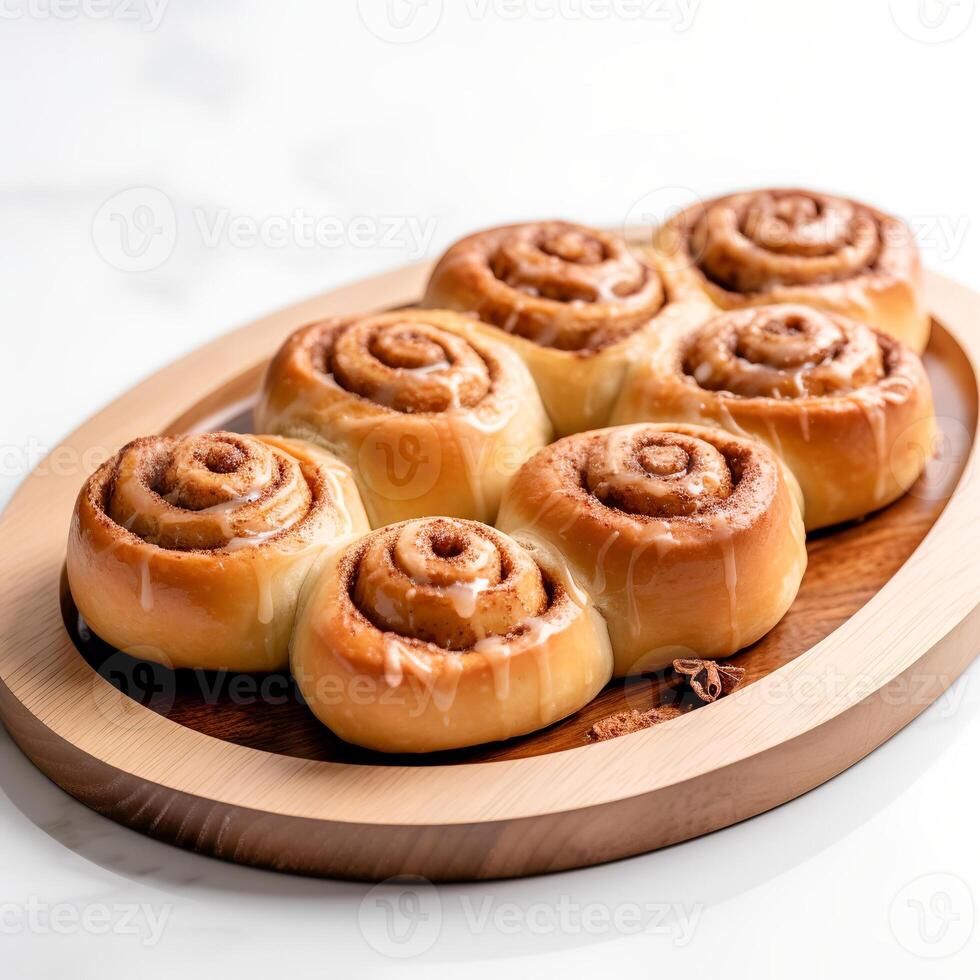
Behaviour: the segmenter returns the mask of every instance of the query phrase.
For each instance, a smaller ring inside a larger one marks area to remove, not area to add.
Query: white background
[[[798,184],[847,193],[906,216],[919,232],[926,263],[980,287],[975,99],[980,79],[980,28],[972,0],[892,0],[735,3],[723,0],[394,0],[392,21],[385,0],[265,3],[122,0],[0,0],[0,273],[2,502],[41,452],[139,378],[221,332],[299,298],[439,250],[466,230],[511,219],[562,216],[612,226],[662,213],[676,202],[746,185]],[[357,885],[301,880],[225,865],[151,842],[86,811],[45,781],[0,732],[0,962],[5,977],[162,977],[205,970],[298,976],[457,976],[594,976],[629,967],[643,977],[684,970],[694,977],[976,976],[980,929],[970,933],[980,899],[980,848],[976,840],[980,698],[975,667],[945,699],[871,757],[826,786],[772,813],[698,841],[614,865],[528,881],[451,887],[402,896]],[[312,245],[295,221],[319,222],[329,238]],[[137,907],[132,936],[117,904]],[[125,253],[118,213],[133,221]],[[157,943],[148,932],[156,915],[166,919]],[[149,231],[147,251],[131,246]]]

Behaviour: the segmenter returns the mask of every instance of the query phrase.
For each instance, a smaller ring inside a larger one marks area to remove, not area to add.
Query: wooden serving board
[[[736,659],[747,670],[744,686],[731,697],[698,709],[670,675],[616,681],[578,714],[534,735],[468,750],[417,757],[380,755],[345,744],[314,720],[288,677],[169,671],[135,661],[81,630],[63,572],[67,524],[75,496],[90,467],[139,434],[228,428],[250,431],[250,409],[265,362],[291,330],[320,316],[412,304],[431,268],[423,263],[309,300],[223,337],[138,385],[70,436],[51,456],[74,466],[41,464],[20,489],[1,520],[5,550],[0,576],[0,716],[21,748],[58,786],[105,815],[159,838],[223,858],[300,873],[377,879],[415,873],[436,880],[523,875],[591,864],[653,849],[729,825],[800,795],[856,762],[910,721],[954,681],[980,649],[980,484],[975,447],[980,369],[980,295],[932,274],[927,284],[935,331],[926,358],[943,435],[938,454],[910,495],[865,521],[810,536],[808,570],[797,600],[778,627]],[[678,703],[684,716],[633,735],[591,745],[586,734],[593,722],[620,710]]]

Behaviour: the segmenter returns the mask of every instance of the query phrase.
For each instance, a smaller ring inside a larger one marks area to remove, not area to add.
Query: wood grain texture
[[[248,425],[247,409],[266,360],[290,330],[316,316],[406,304],[419,294],[428,266],[420,265],[314,299],[224,337],[150,378],[83,426],[54,452],[64,464],[41,466],[22,487],[1,520],[6,549],[0,580],[6,601],[0,608],[0,715],[24,751],[55,781],[96,810],[152,835],[220,857],[298,872],[372,878],[410,872],[440,879],[520,875],[604,861],[692,837],[763,811],[810,789],[860,759],[931,703],[970,662],[980,645],[980,575],[973,557],[980,545],[980,490],[973,441],[977,426],[980,296],[936,276],[929,278],[930,303],[940,322],[927,358],[948,449],[912,494],[867,521],[810,538],[810,565],[798,601],[778,628],[737,659],[747,670],[746,685],[733,696],[656,728],[600,744],[586,744],[585,732],[595,720],[628,706],[642,708],[678,697],[672,681],[655,677],[615,683],[581,713],[541,733],[494,746],[418,759],[382,757],[346,746],[315,722],[284,677],[226,677],[158,672],[69,631],[77,621],[62,576],[66,523],[77,488],[93,465],[139,433]]]

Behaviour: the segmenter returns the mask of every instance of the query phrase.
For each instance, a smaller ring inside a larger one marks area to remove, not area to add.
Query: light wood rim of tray
[[[634,853],[733,823],[803,793],[860,759],[939,696],[974,657],[980,632],[980,480],[975,443],[957,491],[912,557],[872,599],[842,626],[793,662],[707,709],[630,736],[528,759],[452,766],[374,767],[310,761],[258,751],[196,733],[146,709],[135,729],[122,732],[96,708],[96,699],[111,698],[115,690],[84,662],[64,631],[58,600],[68,517],[84,472],[33,472],[21,487],[0,521],[5,554],[0,574],[0,709],[22,747],[51,774],[30,741],[49,734],[63,767],[65,750],[87,764],[172,794],[174,800],[194,800],[287,821],[297,818],[357,830],[365,848],[371,848],[370,828],[398,830],[431,857],[417,860],[346,857],[276,861],[259,847],[255,862],[362,877],[416,869],[435,877],[512,874],[595,862]],[[423,262],[298,304],[218,339],[140,383],[69,436],[55,453],[81,459],[92,446],[113,450],[138,435],[165,429],[187,407],[269,357],[292,328],[324,315],[409,304],[418,296],[431,266]],[[572,836],[607,819],[635,819],[638,812],[670,814],[665,826],[597,833],[594,852],[573,841],[567,854],[520,859],[504,854],[439,859],[419,835],[454,826],[494,828],[475,842],[500,841],[512,822],[559,816],[542,824],[552,834],[561,826]],[[926,278],[929,307],[954,336],[970,361],[975,383],[980,377],[980,295],[932,273]],[[785,693],[818,682],[833,677],[835,696],[789,697]],[[914,695],[902,696],[914,678],[920,678]],[[86,799],[84,786],[68,790]]]

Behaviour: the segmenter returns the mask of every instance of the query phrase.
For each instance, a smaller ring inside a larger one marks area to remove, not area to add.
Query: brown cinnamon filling
[[[626,337],[650,321],[666,302],[663,284],[654,269],[638,259],[621,237],[562,221],[532,223],[487,231],[457,244],[446,255],[433,276],[442,296],[451,297],[462,288],[483,320],[546,347],[591,354]]]
[[[489,394],[494,382],[496,367],[472,342],[456,334],[420,320],[404,319],[393,313],[358,320],[327,323],[314,348],[313,365],[323,374],[331,375],[341,388],[384,407],[403,413],[435,413],[475,407]]]
[[[642,287],[645,278],[643,267],[630,255],[628,261],[595,231],[559,222],[525,226],[515,230],[501,242],[490,260],[490,266],[497,279],[526,294],[566,303],[572,302],[593,303],[634,294]]]
[[[777,287],[824,284],[850,278],[874,268],[882,248],[882,234],[877,220],[870,211],[843,199],[809,192],[776,190],[732,195],[712,202],[692,215],[688,244],[691,256],[707,278],[722,288],[746,295]]]
[[[116,524],[150,544],[171,550],[210,550],[258,544],[296,526],[323,505],[323,489],[319,476],[307,473],[297,459],[253,437],[223,432],[184,437],[146,437],[127,444],[94,482],[102,484],[101,510]]]
[[[663,518],[695,515],[728,499],[733,494],[737,481],[730,462],[720,450],[704,440],[685,434],[641,427],[624,427],[610,430],[593,443],[586,457],[583,475],[585,488],[601,503],[633,515]]]
[[[682,369],[701,389],[727,392],[742,397],[792,398],[841,395],[876,383],[888,373],[879,338],[870,328],[839,316],[797,305],[786,304],[726,312],[711,319],[694,334],[682,355]]]
[[[378,530],[367,541],[351,565],[350,598],[356,609],[378,629],[403,638],[431,643],[450,651],[466,651],[488,638],[514,636],[526,627],[527,620],[546,613],[551,601],[546,580],[530,554],[496,530],[474,522],[447,518],[426,518]]]

